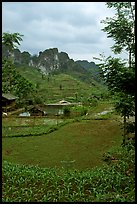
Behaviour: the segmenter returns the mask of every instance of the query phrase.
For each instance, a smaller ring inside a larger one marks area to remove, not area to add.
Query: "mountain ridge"
[[[70,59],[69,55],[65,52],[61,51],[60,53],[57,48],[50,48],[39,52],[38,55],[31,55],[29,52],[25,51],[22,52],[18,49],[14,49],[12,57],[13,57],[15,65],[17,66],[24,65],[31,66],[37,69],[44,75],[54,74],[63,73],[69,74],[83,81],[85,81],[90,83],[93,79],[99,82],[101,81],[100,78],[99,74],[100,70],[98,66],[93,62],[89,62],[86,60],[79,60],[75,61],[72,59]],[[3,47],[2,52],[3,56],[7,57],[8,53],[5,46]]]

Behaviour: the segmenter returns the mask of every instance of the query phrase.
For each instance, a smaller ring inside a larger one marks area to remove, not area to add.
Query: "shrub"
[[[63,110],[64,114],[64,116],[70,116],[70,112],[71,112],[69,107],[65,107]]]

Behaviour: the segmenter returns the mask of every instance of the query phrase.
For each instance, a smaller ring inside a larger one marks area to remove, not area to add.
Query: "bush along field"
[[[3,161],[2,170],[2,180],[3,184],[2,189],[2,201],[5,202],[77,202],[81,201],[86,202],[135,202],[135,173],[134,146],[131,144],[129,144],[124,147],[115,148],[106,153],[103,158],[107,162],[101,167],[97,167],[90,170],[89,169],[85,170],[68,169],[60,168],[41,168],[37,166],[29,166],[13,164],[7,161]]]

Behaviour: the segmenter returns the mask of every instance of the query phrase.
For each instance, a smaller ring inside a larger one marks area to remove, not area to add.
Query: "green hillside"
[[[22,52],[18,49],[14,49],[13,55],[13,59],[14,63],[8,62],[9,63],[8,67],[5,60],[7,60],[6,50],[7,48],[3,46],[3,65],[2,88],[2,93],[9,92],[19,97],[18,106],[25,106],[35,104],[40,104],[57,101],[62,99],[67,100],[71,102],[85,102],[94,98],[98,99],[103,98],[107,98],[107,88],[103,85],[99,75],[99,67],[96,66],[95,63],[85,61],[84,64],[80,61],[75,62],[74,60],[69,58],[68,54],[64,52],[59,52],[57,48],[49,49],[39,53],[37,56],[32,56],[27,52]]]
[[[82,101],[92,96],[92,95],[100,97],[101,95],[105,96],[106,92],[106,87],[103,86],[94,80],[92,80],[92,83],[88,84],[84,82],[77,79],[70,75],[62,73],[58,74],[43,75],[39,70],[33,67],[21,66],[17,68],[17,69],[22,76],[23,76],[30,81],[36,86],[37,90],[36,97],[40,99],[44,102],[56,101],[61,99],[65,99],[69,101]]]

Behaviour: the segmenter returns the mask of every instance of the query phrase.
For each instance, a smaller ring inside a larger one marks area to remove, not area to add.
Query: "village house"
[[[65,107],[69,107],[73,105],[73,104],[67,101],[63,100],[60,101],[56,103],[46,104],[45,105],[45,109],[47,114],[54,115],[63,115],[64,113],[64,109]]]
[[[38,106],[40,105],[36,105],[32,107],[28,109],[28,110],[30,114],[30,116],[42,116],[46,115],[46,113],[43,107]]]
[[[60,101],[56,103],[53,103],[41,105],[34,105],[32,106],[28,109],[26,110],[29,112],[30,116],[45,116],[50,115],[54,116],[63,115],[64,113],[65,106],[66,107],[71,107],[75,105],[78,105],[78,103],[71,103],[67,101],[63,100]]]
[[[73,104],[64,100],[62,100],[56,103],[47,104],[41,105],[35,105],[28,109],[28,110],[30,114],[30,116],[39,116],[54,115],[63,115],[64,113],[64,107],[68,106],[72,106]]]
[[[16,99],[19,98],[9,93],[5,94],[2,94],[2,111],[7,112],[15,109],[16,107]]]

